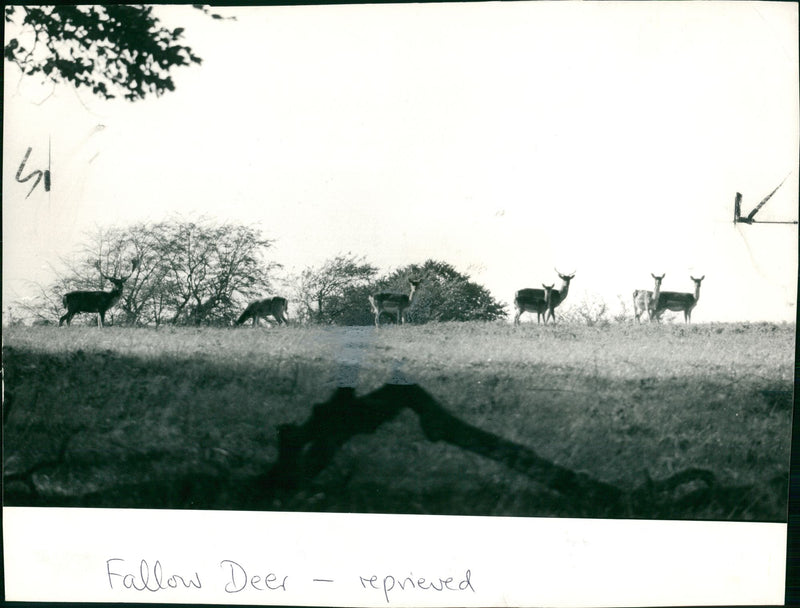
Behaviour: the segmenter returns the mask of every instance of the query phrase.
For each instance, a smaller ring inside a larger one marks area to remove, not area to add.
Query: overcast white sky
[[[514,290],[556,280],[554,267],[576,274],[567,304],[598,296],[613,304],[636,288],[652,288],[651,272],[666,273],[663,289],[691,291],[690,273],[706,276],[693,321],[795,320],[797,281],[797,225],[732,225],[734,193],[742,192],[744,214],[789,174],[789,178],[756,219],[796,220],[798,183],[798,9],[796,3],[515,3],[231,8],[218,11],[238,20],[218,22],[187,6],[158,7],[165,26],[186,28],[184,42],[205,60],[203,65],[175,71],[176,92],[137,103],[102,101],[85,92],[23,78],[6,62],[3,153],[3,295],[5,303],[34,294],[33,282],[48,283],[61,257],[77,251],[87,228],[195,215],[257,224],[276,243],[271,255],[290,274],[350,250],[385,270],[431,258],[447,261],[490,289],[497,299],[511,303]],[[51,141],[53,188],[49,195],[13,180],[26,149],[33,147],[25,172],[46,166],[48,137]]]

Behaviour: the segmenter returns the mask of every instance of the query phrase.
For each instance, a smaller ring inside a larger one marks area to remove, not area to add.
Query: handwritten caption
[[[120,558],[108,558],[105,563],[107,581],[111,590],[157,593],[178,590],[200,591],[213,586],[229,594],[248,592],[284,593],[290,591],[301,591],[311,585],[338,585],[347,587],[346,591],[368,593],[375,595],[390,604],[408,592],[425,593],[454,593],[475,592],[471,570],[467,569],[455,576],[416,576],[410,571],[407,576],[387,574],[363,573],[340,579],[316,577],[310,578],[297,576],[242,564],[232,559],[223,559],[217,564],[217,568],[202,574],[199,570],[178,572],[167,570],[158,559],[152,563],[142,558],[138,563]]]

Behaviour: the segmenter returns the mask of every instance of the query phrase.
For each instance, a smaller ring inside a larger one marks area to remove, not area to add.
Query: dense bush
[[[470,280],[468,276],[457,271],[448,263],[429,259],[422,265],[412,264],[399,269],[384,277],[375,284],[374,291],[394,291],[402,293],[409,293],[408,279],[422,279],[407,316],[410,322],[419,324],[435,321],[492,321],[506,317],[505,306],[495,300],[486,288]]]

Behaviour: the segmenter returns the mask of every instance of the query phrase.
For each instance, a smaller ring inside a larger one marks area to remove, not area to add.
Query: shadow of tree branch
[[[564,516],[630,518],[703,518],[704,513],[728,512],[732,518],[751,507],[752,503],[780,495],[787,482],[784,477],[774,478],[767,489],[748,486],[724,487],[718,484],[713,472],[702,469],[687,469],[660,481],[649,479],[634,489],[625,489],[549,461],[531,449],[466,423],[444,409],[427,391],[415,384],[388,384],[359,398],[353,388],[339,388],[327,401],[314,405],[310,417],[302,424],[278,425],[278,458],[264,473],[245,475],[223,469],[215,473],[188,473],[141,483],[119,484],[79,496],[48,496],[35,489],[33,474],[46,467],[64,465],[67,440],[60,451],[58,462],[48,461],[13,476],[28,486],[23,492],[6,487],[5,504],[12,506],[72,506],[130,508],[271,509],[314,510],[302,496],[313,491],[316,477],[331,464],[338,451],[354,436],[373,433],[407,408],[416,414],[425,437],[432,442],[444,442],[494,461],[522,474],[561,498],[558,513]],[[408,506],[388,488],[389,502],[383,501],[381,508],[389,512],[405,512]]]
[[[264,497],[279,488],[284,491],[306,487],[330,463],[340,447],[355,435],[375,432],[380,425],[395,418],[403,408],[408,407],[417,414],[424,435],[432,442],[442,441],[498,462],[509,468],[562,495],[581,511],[598,509],[608,516],[622,516],[641,511],[650,511],[658,504],[660,510],[669,505],[670,495],[683,485],[692,484],[701,486],[679,498],[681,502],[689,504],[707,494],[716,482],[712,472],[700,469],[687,470],[660,481],[649,480],[631,492],[543,459],[533,450],[468,424],[449,413],[428,393],[416,384],[388,384],[373,392],[358,398],[352,388],[339,388],[327,402],[315,405],[309,419],[301,425],[279,425],[279,454],[277,463],[258,481]]]

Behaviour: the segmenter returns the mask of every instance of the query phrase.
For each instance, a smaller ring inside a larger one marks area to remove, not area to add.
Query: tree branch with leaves
[[[151,94],[159,95],[175,89],[172,68],[197,64],[203,62],[188,45],[181,44],[184,28],[168,29],[154,14],[154,6],[144,5],[106,4],[100,5],[6,6],[4,15],[6,23],[18,26],[4,47],[4,58],[18,66],[25,76],[40,75],[55,83],[66,82],[78,87],[87,87],[100,98],[111,99],[119,95],[130,101],[140,100]],[[215,19],[224,19],[220,15],[211,13],[205,5],[193,5]]]

